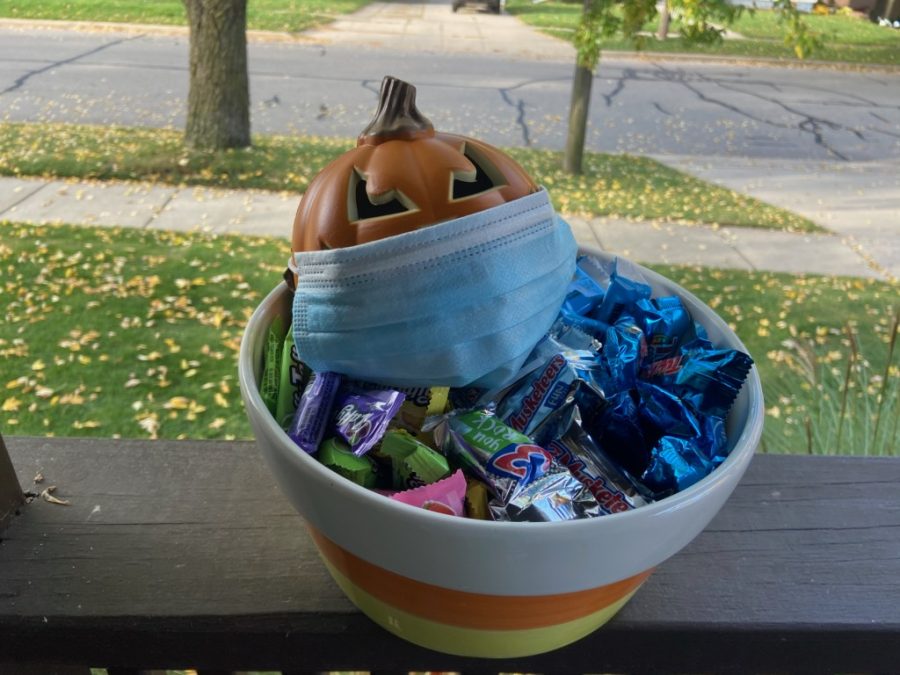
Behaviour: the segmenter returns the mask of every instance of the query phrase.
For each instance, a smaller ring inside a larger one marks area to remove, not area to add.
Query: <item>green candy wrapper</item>
[[[281,349],[280,381],[278,391],[275,417],[281,427],[286,429],[290,424],[298,405],[310,373],[309,368],[300,361],[294,342],[291,323],[287,330]]]
[[[320,444],[317,457],[321,463],[340,475],[365,488],[376,488],[377,478],[376,467],[373,461],[365,456],[358,456],[351,452],[348,446],[335,438],[329,438]]]
[[[285,332],[281,317],[277,316],[269,327],[264,353],[264,366],[261,378],[260,393],[263,400],[271,414],[275,416],[277,411],[281,355],[281,347]]]
[[[380,454],[391,458],[394,489],[404,490],[436,482],[450,473],[450,469],[446,459],[439,453],[417,440],[406,431],[398,429],[388,430],[383,438],[380,447]]]

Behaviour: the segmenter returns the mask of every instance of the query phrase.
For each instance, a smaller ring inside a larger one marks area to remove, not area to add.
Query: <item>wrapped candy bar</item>
[[[655,438],[648,439],[639,415],[640,398],[632,391],[623,391],[603,401],[598,400],[591,392],[579,392],[578,402],[583,428],[612,460],[630,476],[639,477],[650,462],[650,452]]]
[[[393,429],[386,432],[381,442],[378,454],[389,457],[391,462],[394,488],[402,490],[436,482],[450,473],[450,469],[445,457],[421,442],[404,430]]]
[[[382,438],[391,420],[396,414],[403,402],[404,396],[401,392],[392,390],[377,390],[357,393],[354,388],[350,387],[340,391],[335,402],[334,429],[337,435],[348,443],[353,453],[359,456],[364,455]]]
[[[387,385],[357,380],[347,380],[344,385],[345,389],[359,393],[383,390],[399,391],[404,397],[402,404],[393,421],[393,426],[398,426],[418,436],[421,431],[425,419],[430,416],[442,414],[447,409],[450,387],[395,387]]]
[[[638,300],[630,310],[633,315],[645,338],[647,351],[646,359],[649,364],[678,358],[680,347],[696,337],[693,321],[677,295],[658,298]]]
[[[605,371],[600,385],[603,392],[608,396],[635,388],[647,351],[647,347],[643,332],[629,316],[623,316],[614,325],[609,327],[605,334],[604,345],[601,357]]]
[[[601,341],[588,332],[569,324],[560,317],[548,333],[548,337],[565,348],[576,350],[587,350],[599,353],[602,347]]]
[[[590,316],[603,300],[605,293],[600,284],[581,267],[581,260],[579,260],[575,278],[571,284],[565,300],[560,311],[560,315],[565,322],[590,334],[602,333],[606,325]]]
[[[278,391],[275,418],[283,428],[287,428],[297,408],[310,373],[309,369],[300,360],[293,339],[291,330],[289,327],[281,349],[280,381]]]
[[[602,513],[597,502],[585,485],[574,479],[568,472],[556,472],[545,475],[519,490],[505,505],[495,501],[490,503],[490,509],[495,520],[507,520],[521,522],[551,522],[594,517]]]
[[[371,459],[353,454],[347,446],[336,438],[329,438],[321,443],[317,457],[321,463],[351,481],[363,487],[370,488],[375,488],[377,484],[377,470]]]
[[[588,489],[564,467],[554,461],[547,451],[533,443],[530,438],[503,423],[488,410],[474,410],[462,414],[449,416],[437,429],[436,436],[441,441],[445,452],[487,485],[494,497],[489,506],[495,519],[525,521],[565,520],[600,515],[599,507]],[[553,501],[553,495],[559,493],[559,503]]]
[[[529,437],[504,424],[489,410],[474,410],[449,417],[435,429],[435,437],[444,453],[458,462],[464,469],[484,482],[495,496],[505,502],[520,487],[547,473],[553,460],[547,451],[533,443]]]
[[[529,436],[539,424],[550,414],[562,406],[569,392],[578,380],[577,375],[573,368],[568,367],[569,363],[564,354],[558,353],[553,356],[542,366],[524,378],[511,389],[498,407],[497,414],[507,425]]]
[[[660,498],[689,487],[710,473],[714,466],[701,450],[704,444],[698,442],[698,438],[683,438],[672,436],[663,436],[652,449],[651,461],[641,478],[642,483],[652,490],[656,496]]]
[[[464,505],[467,483],[462,471],[458,470],[450,476],[437,482],[401,492],[394,493],[390,498],[410,505],[449,515],[464,516],[465,512]]]
[[[492,519],[488,504],[489,495],[488,490],[485,484],[475,479],[467,479],[467,487],[465,501],[466,516],[470,518],[485,520],[490,520]]]
[[[281,346],[284,334],[283,322],[281,318],[277,316],[269,328],[267,336],[264,354],[264,364],[260,387],[260,393],[263,400],[272,415],[276,415],[278,402],[281,356]]]
[[[617,258],[613,263],[609,286],[601,304],[592,312],[591,317],[602,323],[609,325],[617,321],[623,313],[627,313],[629,308],[639,301],[651,298],[652,288],[638,279],[624,276],[619,272],[619,262]]]
[[[309,454],[317,452],[319,444],[323,438],[330,419],[334,402],[342,377],[337,373],[324,372],[314,373],[302,395],[296,411],[287,432],[289,437],[302,449]]]
[[[534,350],[536,360],[544,359],[541,365],[527,373],[506,390],[498,406],[497,415],[508,425],[529,436],[547,417],[562,406],[570,392],[581,383],[601,392],[605,372],[602,357],[597,352],[587,348],[581,349],[569,348],[559,338],[581,346],[592,346],[597,343],[580,331],[564,330],[559,337],[552,335],[544,339]]]
[[[577,406],[569,404],[568,410],[561,410],[541,428],[536,438],[552,455],[589,489],[598,502],[602,514],[617,513],[633,509],[646,503],[634,486],[608,458],[581,426]]]
[[[651,380],[671,390],[698,411],[724,418],[738,394],[752,366],[752,359],[746,354],[732,349],[715,349],[706,340],[696,340],[683,351],[684,356],[667,372],[658,375]]]

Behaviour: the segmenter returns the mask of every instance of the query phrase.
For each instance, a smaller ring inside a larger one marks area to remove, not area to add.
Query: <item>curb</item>
[[[25,30],[56,30],[101,33],[143,34],[180,37],[189,37],[189,30],[187,26],[173,25],[86,21],[0,18],[0,29]],[[248,29],[246,33],[248,42],[258,42],[305,43],[314,44],[314,40],[297,33],[273,31],[253,30]]]

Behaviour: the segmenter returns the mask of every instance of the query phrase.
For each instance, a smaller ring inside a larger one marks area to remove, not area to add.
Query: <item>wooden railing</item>
[[[661,566],[630,603],[607,626],[568,648],[535,657],[490,661],[442,655],[403,642],[373,624],[348,602],[325,572],[299,518],[277,490],[253,443],[29,438],[5,439],[18,479],[30,501],[10,510],[22,498],[0,451],[0,514],[11,513],[0,544],[0,673],[88,673],[88,668],[319,671],[335,670],[571,673],[594,672],[898,672],[900,668],[900,458],[859,458],[758,456],[725,508],[691,545]],[[64,505],[45,500],[39,494],[53,484]]]

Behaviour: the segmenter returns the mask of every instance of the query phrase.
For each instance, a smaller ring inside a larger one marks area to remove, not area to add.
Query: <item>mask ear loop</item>
[[[297,268],[293,253],[289,259],[288,265],[282,276],[287,286],[292,293],[296,292],[297,276]]]

